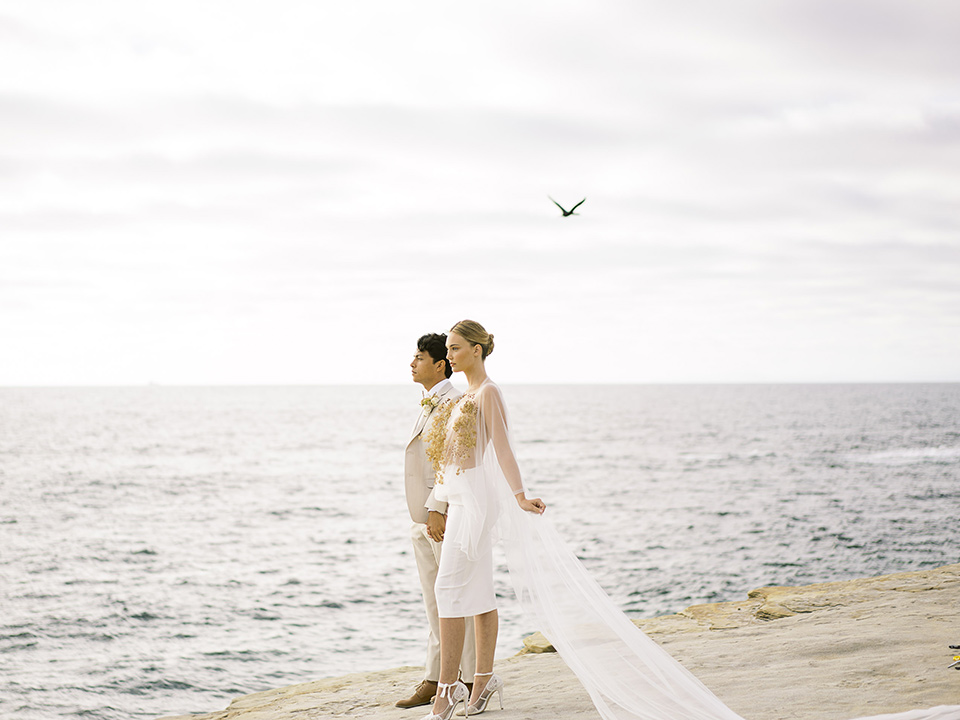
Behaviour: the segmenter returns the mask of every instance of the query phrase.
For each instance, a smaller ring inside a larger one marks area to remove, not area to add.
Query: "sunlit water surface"
[[[0,389],[0,717],[27,720],[73,717],[116,720],[218,710],[236,695],[348,672],[422,664],[426,627],[409,541],[402,477],[402,453],[419,407],[418,386],[402,387]],[[826,386],[505,386],[517,450],[529,486],[549,503],[549,515],[598,580],[627,612],[641,617],[674,612],[691,604],[735,599],[764,584],[803,584],[933,567],[960,560],[960,385],[834,385]],[[502,595],[500,657],[515,653],[524,635],[537,629],[518,613],[502,565],[495,580]]]

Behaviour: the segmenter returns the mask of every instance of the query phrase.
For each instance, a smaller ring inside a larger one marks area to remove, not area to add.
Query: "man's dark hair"
[[[445,377],[448,378],[452,376],[452,370],[449,363],[446,358],[447,351],[445,343],[447,335],[443,334],[430,333],[422,336],[418,339],[417,346],[419,351],[427,352],[435,363],[443,359]]]

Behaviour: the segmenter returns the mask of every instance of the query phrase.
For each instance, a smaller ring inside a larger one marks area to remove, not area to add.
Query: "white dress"
[[[475,616],[497,608],[493,582],[492,550],[496,537],[496,524],[502,510],[502,501],[495,485],[488,482],[483,465],[487,445],[503,447],[512,455],[507,436],[506,419],[499,387],[487,380],[476,392],[465,394],[454,403],[441,407],[426,439],[429,454],[439,470],[434,492],[437,499],[448,503],[448,514],[435,590],[440,618]],[[514,492],[522,491],[518,468],[515,475]]]
[[[479,575],[487,575],[486,552],[498,538],[502,540],[512,583],[519,602],[583,684],[603,720],[744,720],[630,621],[596,583],[546,518],[522,511],[511,495],[524,490],[507,432],[506,414],[500,389],[488,379],[472,396],[464,395],[456,405],[445,408],[443,424],[438,423],[429,454],[442,471],[443,483],[436,486],[457,512],[450,514],[441,556],[441,572],[449,552],[449,578],[471,578],[460,587],[454,580],[437,587],[438,605],[443,592],[454,605],[457,593],[463,592],[463,607],[473,603],[473,592],[481,586]],[[914,710],[860,720],[960,720],[960,705]]]
[[[448,541],[447,539],[464,533],[470,511],[458,498],[447,496],[448,512],[445,534],[435,587],[439,618],[470,617],[488,612],[497,608],[493,583],[492,536],[481,537],[471,557],[460,545]],[[476,469],[462,471],[458,479],[468,484],[476,475]]]

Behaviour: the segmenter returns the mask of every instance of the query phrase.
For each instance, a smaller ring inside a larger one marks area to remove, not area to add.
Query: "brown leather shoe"
[[[433,681],[423,680],[417,687],[411,697],[397,702],[395,707],[404,708],[411,708],[429,704],[433,701],[437,691],[438,683]]]

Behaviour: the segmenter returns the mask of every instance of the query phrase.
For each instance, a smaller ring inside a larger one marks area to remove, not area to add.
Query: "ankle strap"
[[[458,680],[453,683],[438,683],[438,691],[437,696],[441,698],[447,699],[448,701],[452,700],[450,690],[461,682]]]
[[[477,676],[487,676],[492,675],[494,674],[492,670],[491,672],[485,673],[479,673],[475,672],[474,674],[475,678]]]

